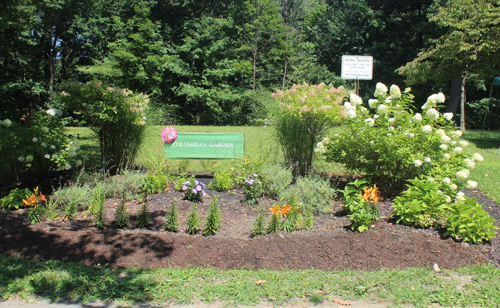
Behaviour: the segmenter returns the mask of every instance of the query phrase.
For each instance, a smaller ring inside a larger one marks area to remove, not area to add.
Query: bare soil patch
[[[107,225],[103,230],[97,229],[91,218],[80,212],[75,220],[69,221],[55,220],[29,225],[26,210],[0,211],[0,253],[30,259],[54,259],[63,261],[82,262],[88,265],[107,264],[112,268],[142,267],[151,268],[160,268],[214,267],[224,269],[314,269],[327,270],[397,268],[432,266],[435,262],[442,268],[448,268],[492,262],[500,267],[500,241],[498,237],[485,244],[468,245],[443,236],[444,230],[434,228],[425,230],[396,224],[391,216],[391,200],[378,202],[382,219],[366,232],[359,233],[349,230],[350,222],[342,213],[342,202],[336,202],[334,210],[316,217],[312,229],[295,231],[290,233],[283,232],[252,238],[251,233],[256,216],[262,204],[268,208],[277,201],[261,197],[258,204],[251,206],[243,202],[244,196],[242,189],[221,193],[207,190],[209,196],[218,195],[223,217],[222,229],[214,236],[189,235],[185,232],[187,216],[192,204],[182,199],[184,194],[171,190],[152,197],[148,204],[148,208],[153,217],[153,225],[146,229],[139,229],[136,223],[136,216],[140,205],[135,201],[128,202],[131,218],[129,228],[117,229],[114,225],[114,210],[119,206],[119,200],[106,200]],[[182,232],[176,233],[166,232],[164,228],[165,214],[174,199],[178,197]],[[496,220],[500,222],[500,207],[480,191],[466,191],[468,195],[476,198]],[[203,218],[206,214],[211,198],[207,198],[197,206]],[[199,179],[206,183],[208,179]]]

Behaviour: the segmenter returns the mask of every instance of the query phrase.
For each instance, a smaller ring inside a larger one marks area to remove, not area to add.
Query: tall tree
[[[404,75],[409,83],[420,83],[425,82],[429,79],[438,82],[448,82],[454,80],[459,76],[460,86],[454,89],[460,93],[460,129],[465,131],[465,87],[468,77],[472,74],[477,74],[484,77],[491,77],[492,71],[500,62],[500,2],[496,0],[450,0],[444,5],[439,7],[430,20],[440,26],[446,29],[445,34],[432,41],[432,47],[418,54],[416,58],[399,69],[398,72]]]

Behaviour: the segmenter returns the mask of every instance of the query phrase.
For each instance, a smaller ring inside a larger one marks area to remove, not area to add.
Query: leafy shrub
[[[179,231],[180,223],[178,209],[178,203],[177,199],[173,199],[172,205],[169,211],[168,210],[166,214],[165,225],[165,229],[170,232],[177,232]]]
[[[256,174],[250,174],[245,181],[244,185],[245,197],[245,201],[247,201],[249,205],[252,205],[257,202],[257,198],[261,196],[263,191],[262,188],[262,182],[258,180],[258,175]]]
[[[220,192],[223,191],[227,191],[231,189],[234,185],[231,173],[225,171],[223,172],[215,172],[214,174],[214,178],[209,184],[209,188]]]
[[[259,171],[259,174],[262,180],[264,193],[271,197],[277,197],[283,191],[292,183],[293,179],[292,172],[290,168],[284,168],[281,164],[277,163],[268,163],[263,164]]]
[[[222,224],[222,217],[220,208],[218,203],[218,199],[217,196],[213,196],[212,202],[211,203],[209,207],[209,212],[206,218],[205,226],[203,231],[203,235],[205,236],[214,235],[218,232]]]
[[[492,232],[499,228],[494,224],[495,220],[488,214],[476,200],[465,196],[464,199],[456,203],[445,205],[446,210],[443,219],[447,227],[446,235],[448,235],[458,240],[473,243],[486,241],[496,236],[496,232]]]
[[[148,194],[157,194],[161,193],[166,190],[167,186],[167,179],[164,175],[160,174],[158,174],[148,173],[147,177],[143,178],[141,181],[141,186],[145,189],[147,190]]]
[[[95,187],[92,187],[92,184],[88,183],[75,183],[59,188],[53,192],[54,197],[59,204],[68,204],[73,203],[85,209],[89,209],[94,191]]]
[[[372,222],[379,220],[379,213],[376,205],[378,202],[379,192],[376,186],[371,188],[367,188],[363,190],[363,194],[350,194],[346,199],[346,208],[348,212],[348,216],[351,222],[351,229],[363,232],[369,229]]]
[[[461,131],[454,129],[451,124],[453,113],[440,114],[437,110],[442,107],[445,98],[442,93],[432,95],[422,107],[422,113],[413,114],[413,98],[408,89],[402,93],[397,86],[393,85],[388,95],[386,85],[379,83],[375,92],[376,99],[370,99],[368,104],[372,112],[363,106],[361,98],[354,94],[350,95],[350,101],[344,104],[344,116],[349,119],[343,133],[326,138],[318,144],[318,152],[324,152],[327,160],[343,164],[349,170],[356,171],[367,175],[373,183],[377,183],[382,193],[388,196],[397,196],[403,191],[408,180],[418,177],[423,178],[432,177],[440,181],[445,177],[451,177],[469,165],[468,157],[462,152],[464,142],[457,140],[461,135]]]
[[[330,187],[330,183],[326,180],[316,177],[306,177],[304,178],[299,178],[294,185],[288,188],[280,194],[280,198],[285,202],[290,203],[293,198],[296,198],[297,202],[302,204],[302,208],[310,208],[313,214],[317,215],[330,209],[332,205],[332,200],[335,195],[336,190]]]
[[[56,97],[66,108],[73,111],[97,136],[99,140],[101,155],[101,166],[103,170],[108,169],[113,175],[122,168],[132,164],[143,139],[145,129],[144,112],[150,100],[147,95],[134,93],[127,89],[118,89],[114,87],[109,87],[98,82],[94,81],[82,85],[77,82],[67,83],[60,85],[61,93]]]
[[[116,198],[129,200],[134,198],[140,193],[141,189],[141,184],[144,183],[144,179],[149,175],[136,170],[131,170],[125,169],[120,171],[120,173],[115,176],[109,177],[105,182],[104,189],[104,193],[106,198]]]
[[[23,189],[15,188],[6,196],[0,199],[0,209],[14,210],[18,209],[24,205],[23,199],[24,199],[28,196],[32,195],[34,193],[29,189],[27,188]]]
[[[279,91],[271,96],[278,102],[273,111],[274,119],[276,123],[273,127],[276,137],[282,148],[286,163],[292,170],[294,176],[304,176],[310,172],[312,165],[312,161],[316,144],[324,135],[329,128],[339,124],[341,120],[339,104],[343,99],[346,93],[342,87],[336,89],[332,85],[326,86],[325,84],[315,85],[310,85],[306,83],[302,85],[293,85],[292,89],[285,91]]]
[[[414,179],[409,181],[408,189],[404,191],[401,195],[394,199],[392,216],[397,216],[398,218],[397,223],[401,223],[405,225],[412,225],[426,228],[432,226],[440,219],[446,204],[452,200],[450,196],[447,195],[441,190],[442,186],[442,182],[427,180]]]

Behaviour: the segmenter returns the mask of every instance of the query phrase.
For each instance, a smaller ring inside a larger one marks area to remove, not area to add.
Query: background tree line
[[[361,94],[365,99],[372,96],[376,81],[403,86],[418,85],[412,90],[418,102],[424,103],[428,94],[443,91],[449,100],[448,111],[467,114],[469,127],[480,126],[486,102],[493,76],[500,75],[499,62],[500,2],[494,0],[176,0],[3,0],[0,6],[0,118],[8,114],[21,121],[29,121],[31,113],[39,108],[54,105],[53,94],[62,83],[76,81],[83,83],[94,80],[118,87],[149,94],[151,107],[147,122],[211,125],[253,125],[265,117],[269,92],[303,82],[353,86],[353,82],[340,79],[341,55],[371,55],[374,59],[374,80],[361,82]],[[494,100],[489,112],[500,114],[500,104]],[[490,120],[489,128],[498,128],[498,121]],[[472,103],[463,104],[464,112],[458,108],[460,101]]]

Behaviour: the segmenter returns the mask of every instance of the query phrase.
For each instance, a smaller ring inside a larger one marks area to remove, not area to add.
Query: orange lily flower
[[[293,208],[289,205],[284,206],[281,211],[281,212],[286,219],[287,214],[291,211],[289,210],[293,210]]]
[[[278,214],[281,213],[280,207],[281,206],[277,204],[272,207],[268,209],[271,210],[271,214],[274,215],[278,213]]]
[[[40,192],[40,200],[47,203],[47,201],[44,195]]]

